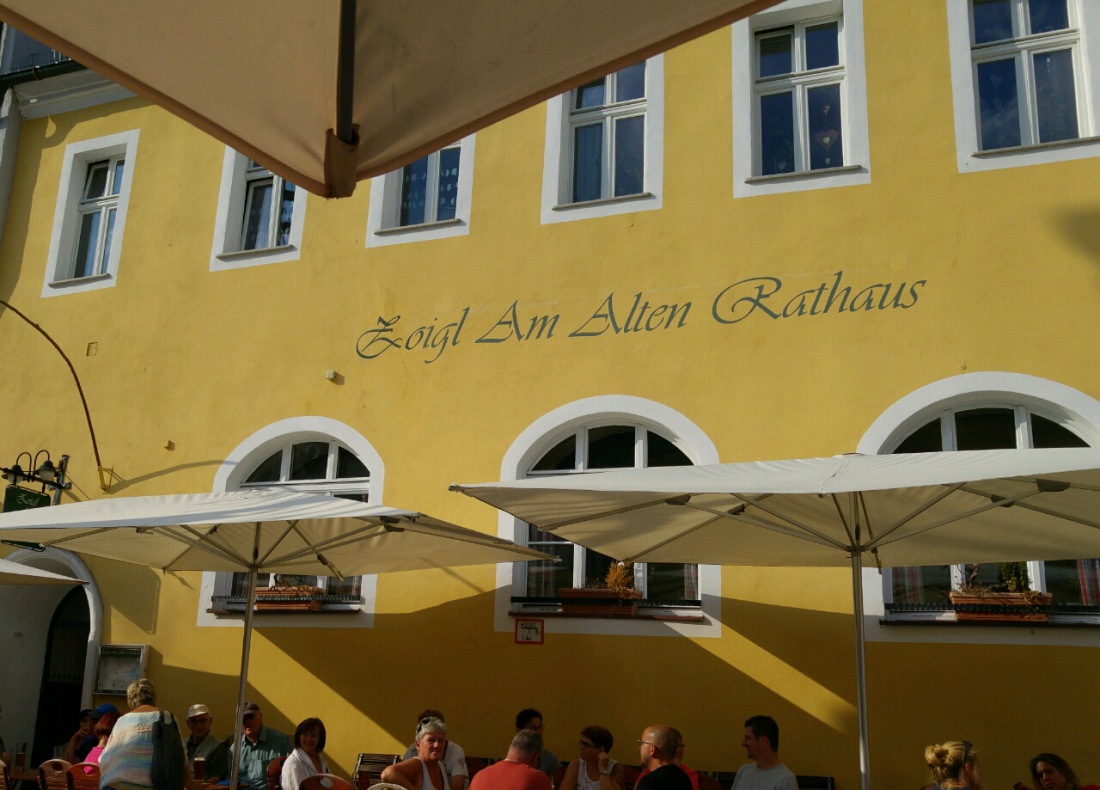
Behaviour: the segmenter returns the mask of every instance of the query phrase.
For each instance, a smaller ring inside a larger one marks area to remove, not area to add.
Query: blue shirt
[[[273,759],[289,755],[293,748],[290,738],[284,733],[264,726],[261,729],[255,745],[251,744],[245,736],[242,741],[239,782],[250,786],[254,790],[268,790],[266,773],[268,765]],[[231,759],[233,750],[231,747],[230,751]]]

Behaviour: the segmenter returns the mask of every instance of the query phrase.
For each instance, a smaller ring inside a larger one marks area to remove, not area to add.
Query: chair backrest
[[[699,790],[723,790],[723,785],[719,780],[702,772],[698,772],[698,782]]]
[[[355,790],[368,790],[375,778],[379,778],[382,770],[387,767],[396,763],[400,760],[400,756],[396,754],[378,753],[359,753],[355,769],[354,780]]]
[[[330,774],[321,773],[308,777],[300,782],[298,790],[353,790],[352,785],[347,781],[337,776]]]
[[[39,782],[40,790],[68,790],[67,772],[72,764],[62,759],[51,759],[39,764]]]
[[[11,781],[7,765],[0,759],[0,790],[10,790],[11,786]]]
[[[282,768],[284,763],[287,758],[284,756],[272,759],[269,763],[266,770],[266,779],[269,790],[282,790],[281,778]]]
[[[68,790],[98,790],[100,782],[100,768],[98,764],[85,762],[72,765],[66,772]]]
[[[638,779],[641,770],[641,766],[623,765],[622,768],[623,786],[624,790],[632,790]]]
[[[797,775],[796,780],[799,790],[834,790],[835,786],[835,781],[833,776],[823,776]]]

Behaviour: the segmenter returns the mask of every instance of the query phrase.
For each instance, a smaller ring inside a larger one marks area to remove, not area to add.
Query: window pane
[[[272,186],[272,179],[250,182],[248,189],[245,226],[242,243],[242,249],[249,250],[266,248],[268,244],[271,214]]]
[[[647,466],[652,467],[679,466],[686,466],[691,465],[690,459],[670,441],[659,435],[650,431],[647,435]]]
[[[1013,37],[1012,24],[1012,12],[1010,0],[974,0],[973,6],[974,22],[974,41],[978,44],[1009,39]]]
[[[951,575],[949,565],[895,568],[892,573],[893,583],[893,599],[895,604],[944,604],[948,602],[948,594],[951,589]]]
[[[615,120],[615,171],[614,192],[615,196],[641,194],[644,190],[644,116],[632,117]]]
[[[692,565],[665,563],[646,563],[646,597],[651,600],[671,600],[684,599],[695,600],[699,599],[697,565]]]
[[[1053,596],[1053,604],[1058,605],[1080,605],[1095,606],[1100,605],[1100,559],[1084,559],[1082,560],[1069,560],[1047,561],[1045,565],[1046,588]]]
[[[101,212],[96,211],[82,216],[80,230],[78,237],[76,256],[73,277],[78,278],[90,276],[95,273],[95,263],[101,217]]]
[[[242,596],[247,595],[247,573],[233,573],[230,594],[234,596]],[[267,587],[272,584],[271,575],[266,573],[258,573],[256,579],[256,584],[257,588]]]
[[[1047,448],[1086,447],[1087,443],[1073,432],[1050,420],[1033,413],[1031,417],[1033,447],[1040,449]]]
[[[645,61],[620,70],[616,75],[616,101],[621,102],[645,97]]]
[[[1066,29],[1070,26],[1066,0],[1030,0],[1029,9],[1030,33],[1037,34]]]
[[[328,442],[305,442],[294,445],[291,452],[291,462],[289,478],[291,481],[310,480],[323,480],[327,478],[327,466],[329,446]]]
[[[977,64],[982,149],[987,150],[1021,145],[1016,73],[1014,58]]]
[[[1016,449],[1017,445],[1014,410],[1009,408],[987,408],[962,411],[955,414],[955,422],[958,450]]]
[[[282,184],[278,231],[275,243],[280,246],[289,244],[295,194],[295,186],[283,180]]]
[[[282,450],[273,454],[260,464],[256,468],[248,477],[245,481],[246,484],[273,482],[278,482],[280,478],[282,454]]]
[[[460,149],[455,147],[443,150],[439,154],[439,172],[437,210],[435,219],[439,221],[453,219],[456,215],[457,187],[459,172]]]
[[[124,169],[124,159],[120,159],[115,162],[113,180],[112,178],[111,195],[119,195]]]
[[[605,78],[602,77],[576,89],[575,109],[582,109],[601,106],[605,104]]]
[[[425,157],[405,167],[402,172],[402,186],[399,225],[403,226],[420,224],[425,221],[428,157]]]
[[[790,32],[777,35],[759,38],[759,51],[758,74],[760,78],[789,74],[793,72],[793,61],[792,38]]]
[[[1035,54],[1033,59],[1040,142],[1075,139],[1079,136],[1076,105],[1075,86],[1071,49]]]
[[[607,572],[614,560],[607,556],[592,550],[586,550],[585,555],[585,575],[584,573],[585,586],[590,587],[597,587],[603,581],[607,574]]]
[[[347,577],[341,580],[334,577],[329,577],[325,586],[327,594],[334,595],[359,595],[361,588],[361,577]]]
[[[563,542],[555,544],[539,544],[528,542],[531,547],[560,558],[560,562],[539,561],[527,562],[527,595],[542,597],[557,597],[559,588],[573,588],[573,563],[574,549],[571,543]]]
[[[576,435],[570,435],[543,456],[533,467],[533,471],[568,471],[575,469],[576,445]]]
[[[350,478],[369,477],[370,473],[368,469],[355,454],[341,447],[338,449],[337,472],[336,477],[339,479]]]
[[[84,194],[83,199],[93,199],[103,197],[106,193],[108,174],[108,162],[104,161],[89,165]]]
[[[838,21],[806,28],[806,68],[810,70],[839,65]]]
[[[589,443],[587,469],[631,468],[635,466],[635,430],[633,426],[605,426],[588,430]]]
[[[574,133],[573,203],[599,199],[601,195],[603,124],[594,124],[575,128]]]
[[[117,212],[116,208],[113,207],[107,210],[107,223],[104,235],[104,239],[103,250],[96,263],[96,273],[101,274],[106,272],[108,263],[110,256],[113,233]]]
[[[943,450],[940,423],[938,418],[917,429],[900,444],[895,452],[903,453],[937,452]]]
[[[981,564],[964,564],[964,574],[963,585],[1003,589],[999,563],[985,563]]]
[[[841,121],[840,88],[839,84],[835,84],[807,90],[808,103],[811,170],[843,166],[843,145],[841,139]]]
[[[793,101],[791,92],[761,96],[761,133],[762,175],[794,172],[793,120]]]

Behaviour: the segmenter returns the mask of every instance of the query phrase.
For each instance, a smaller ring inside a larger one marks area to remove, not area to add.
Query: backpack
[[[152,731],[153,749],[151,772],[151,781],[154,790],[183,790],[185,782],[185,758],[181,735],[177,724],[171,714],[161,710],[158,720],[154,722]]]

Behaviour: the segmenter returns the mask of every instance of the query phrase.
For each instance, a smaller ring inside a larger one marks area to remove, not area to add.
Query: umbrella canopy
[[[8,542],[35,543],[169,571],[238,571],[248,573],[248,595],[246,604],[231,786],[238,784],[242,713],[247,679],[257,572],[338,576],[342,577],[391,571],[452,567],[534,559],[552,559],[549,555],[418,513],[328,496],[269,489],[251,489],[237,492],[124,498],[92,501],[0,514],[0,539]]]
[[[39,584],[62,585],[87,584],[84,581],[2,559],[0,559],[0,585],[20,585]]]
[[[740,19],[779,0],[599,0],[480,0],[464,3],[441,3],[434,0],[234,0],[194,0],[150,3],[133,0],[2,0],[0,19],[176,114],[305,189],[323,196],[350,196],[356,181],[389,171],[553,95]]]
[[[767,566],[852,566],[862,787],[870,789],[864,658],[862,567],[865,562],[886,566],[1098,557],[1100,553],[1100,449],[1062,449],[977,451],[824,458],[603,472],[451,487],[566,539],[621,560]]]

